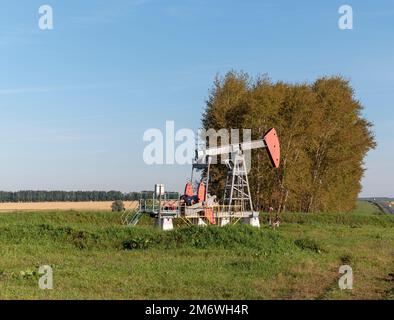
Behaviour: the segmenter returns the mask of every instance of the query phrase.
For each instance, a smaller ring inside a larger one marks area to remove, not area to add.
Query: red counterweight
[[[194,195],[193,187],[191,183],[190,182],[186,184],[184,194],[185,196],[190,197]]]
[[[199,202],[203,202],[207,199],[205,199],[206,193],[206,187],[204,183],[202,182],[200,182],[198,186],[198,189],[197,194]]]
[[[280,145],[277,133],[275,129],[276,128],[272,128],[265,134],[264,139],[268,155],[271,161],[272,166],[276,168],[278,168],[280,163]]]

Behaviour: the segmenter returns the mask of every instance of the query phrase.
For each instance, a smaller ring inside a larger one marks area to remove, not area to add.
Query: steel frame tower
[[[239,211],[244,212],[253,212],[253,205],[251,196],[246,165],[246,161],[244,155],[240,152],[233,155],[233,159],[227,159],[226,164],[228,169],[224,195],[223,204],[234,210],[238,209]]]

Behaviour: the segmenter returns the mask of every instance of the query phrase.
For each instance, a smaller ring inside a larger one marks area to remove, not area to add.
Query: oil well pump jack
[[[188,225],[198,225],[217,224],[221,226],[240,221],[260,228],[259,217],[259,212],[254,210],[253,203],[250,190],[245,152],[257,149],[265,149],[273,167],[278,169],[280,162],[280,144],[276,130],[272,127],[261,139],[215,147],[196,149],[195,156],[193,161],[191,179],[186,185],[183,195],[175,199],[167,199],[163,185],[156,185],[152,199],[141,199],[138,210],[132,213],[125,213],[122,217],[123,223],[132,226],[137,224],[143,214],[147,214],[156,219],[157,226],[164,230],[173,229],[173,218],[179,218]],[[221,156],[228,155],[225,161],[227,168],[227,176],[222,199],[218,200],[216,196],[209,193],[210,181],[210,169],[213,157]],[[203,172],[197,187],[197,193],[194,192],[193,179],[197,171]]]

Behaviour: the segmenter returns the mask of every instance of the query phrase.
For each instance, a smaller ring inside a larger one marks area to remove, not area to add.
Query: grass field
[[[108,212],[47,211],[41,212],[17,212],[0,214],[0,299],[170,299],[394,299],[394,216],[381,215],[375,206],[365,202],[360,202],[357,211],[347,214],[284,214],[282,226],[275,231],[265,227],[256,229],[243,225],[225,227],[189,228],[179,228],[170,232],[164,232],[153,229],[148,218],[143,220],[141,226],[132,229],[120,225],[120,214]],[[38,265],[52,265],[54,272],[54,290],[42,290],[38,288]],[[338,290],[339,267],[344,264],[352,266],[354,277],[353,290]]]

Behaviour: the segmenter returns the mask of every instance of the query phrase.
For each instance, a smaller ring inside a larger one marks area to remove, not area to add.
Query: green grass
[[[352,213],[314,214],[300,214],[290,213],[282,215],[283,223],[279,229],[272,230],[265,226],[260,229],[239,225],[225,227],[189,228],[179,228],[168,233],[152,228],[152,222],[147,216],[137,228],[130,228],[120,225],[120,215],[108,212],[24,212],[0,214],[0,299],[9,299],[216,299],[394,299],[394,216],[382,215],[372,204],[360,202],[356,211]],[[54,271],[54,290],[40,290],[38,286],[38,267],[43,264],[52,266]],[[338,268],[347,263],[354,269],[354,289],[341,291],[338,287]],[[266,219],[267,215],[262,215],[262,222]]]
[[[363,201],[358,201],[357,206],[357,214],[364,215],[378,214],[382,214],[381,210],[375,205],[370,203],[371,202]]]

